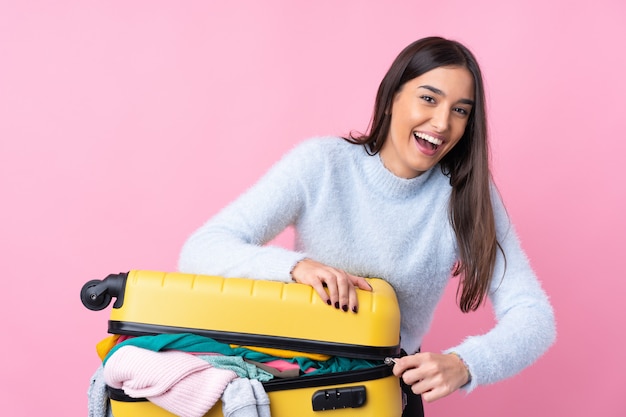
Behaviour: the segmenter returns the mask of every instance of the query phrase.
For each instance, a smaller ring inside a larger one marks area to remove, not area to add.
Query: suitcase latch
[[[355,386],[353,387],[348,387],[335,389],[319,390],[314,393],[312,397],[312,403],[313,411],[320,411],[347,408],[357,408],[363,406],[366,401],[366,390],[365,386]]]

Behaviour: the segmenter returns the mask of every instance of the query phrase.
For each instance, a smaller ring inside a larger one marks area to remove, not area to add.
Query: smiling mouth
[[[436,151],[441,144],[443,144],[442,140],[431,136],[427,134],[419,132],[413,132],[414,137],[422,146],[427,147],[435,151]]]

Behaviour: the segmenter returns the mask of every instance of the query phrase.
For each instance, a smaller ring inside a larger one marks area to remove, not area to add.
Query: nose
[[[442,106],[438,106],[440,107],[435,108],[432,113],[430,122],[434,130],[438,133],[446,131],[448,129],[449,123],[450,111],[446,108]]]

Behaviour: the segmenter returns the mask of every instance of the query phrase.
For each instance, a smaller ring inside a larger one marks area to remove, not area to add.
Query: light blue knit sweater
[[[191,236],[184,245],[179,259],[179,269],[183,272],[286,281],[291,281],[289,272],[297,262],[307,257],[359,276],[384,278],[396,289],[402,315],[401,324],[402,347],[408,352],[416,352],[432,320],[434,311],[450,278],[457,256],[457,243],[447,215],[451,187],[438,166],[414,179],[399,178],[386,169],[378,156],[369,156],[363,147],[351,144],[339,138],[315,138],[301,144],[286,155],[255,185],[211,219]],[[555,322],[552,308],[529,264],[498,195],[493,192],[498,239],[506,255],[506,274],[502,255],[498,254],[490,296],[498,323],[488,334],[469,337],[459,345],[448,350],[457,352],[469,366],[473,379],[465,388],[468,392],[478,385],[492,383],[515,374],[542,355],[555,340]],[[295,251],[264,245],[292,224],[296,231]]]

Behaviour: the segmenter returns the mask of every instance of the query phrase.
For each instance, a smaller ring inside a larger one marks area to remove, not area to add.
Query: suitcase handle
[[[90,310],[96,311],[101,310],[107,307],[113,297],[117,297],[114,307],[118,309],[122,305],[125,286],[128,273],[121,273],[119,274],[110,274],[103,280],[92,280],[83,285],[80,295],[83,305]]]
[[[313,411],[321,411],[345,408],[357,408],[364,405],[366,401],[366,387],[361,385],[362,386],[356,386],[333,389],[319,390],[314,393],[312,397],[312,403]]]

